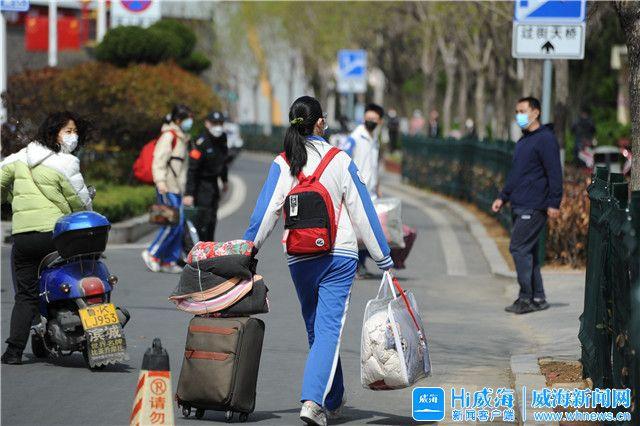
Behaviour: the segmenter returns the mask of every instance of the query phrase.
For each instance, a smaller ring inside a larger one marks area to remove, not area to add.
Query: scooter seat
[[[44,257],[39,266],[38,273],[39,276],[43,270],[54,266],[58,263],[64,260],[65,259],[62,259],[57,251],[54,251]]]

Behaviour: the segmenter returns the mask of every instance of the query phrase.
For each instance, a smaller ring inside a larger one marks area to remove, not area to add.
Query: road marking
[[[231,215],[241,207],[245,200],[247,190],[245,182],[238,176],[232,173],[229,178],[231,185],[232,192],[229,198],[229,200],[220,207],[217,214],[218,221]]]
[[[390,188],[389,186],[384,185],[385,192],[390,194],[419,209],[433,220],[436,226],[442,249],[444,253],[447,270],[447,275],[454,276],[467,276],[467,267],[459,241],[450,223],[444,214],[438,210],[428,206],[416,199],[409,197],[401,192]]]

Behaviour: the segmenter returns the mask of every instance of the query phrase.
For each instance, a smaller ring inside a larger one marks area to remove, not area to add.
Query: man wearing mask
[[[221,112],[212,112],[205,119],[205,131],[196,141],[189,154],[190,159],[185,194],[183,201],[184,206],[196,206],[198,210],[196,221],[196,226],[200,241],[214,241],[214,237],[217,220],[217,212],[220,196],[219,178],[222,182],[222,191],[226,193],[228,186],[228,180],[227,160],[228,156],[227,137],[223,129],[224,117]]]
[[[367,189],[373,201],[380,196],[378,177],[379,165],[379,136],[382,125],[384,114],[384,109],[380,106],[371,102],[365,107],[364,123],[358,126],[344,142],[340,148],[349,154],[352,158],[359,171],[360,177]],[[366,250],[362,250],[358,253],[360,258],[357,276],[362,277],[368,274],[365,265],[368,254]]]
[[[512,304],[504,309],[508,312],[520,314],[546,309],[550,306],[546,301],[538,256],[538,245],[540,234],[544,231],[547,217],[553,219],[559,217],[562,194],[562,173],[559,146],[551,127],[540,123],[541,106],[538,99],[531,97],[519,99],[516,108],[516,120],[523,133],[516,145],[511,168],[505,185],[499,196],[492,205],[492,210],[498,213],[505,203],[510,202],[512,209],[513,227],[511,237],[510,249],[516,268],[518,282],[520,286],[519,298]]]

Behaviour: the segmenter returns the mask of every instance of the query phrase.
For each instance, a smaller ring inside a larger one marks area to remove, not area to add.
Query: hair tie
[[[290,121],[290,124],[293,125],[301,124],[304,120],[302,117],[297,117]]]

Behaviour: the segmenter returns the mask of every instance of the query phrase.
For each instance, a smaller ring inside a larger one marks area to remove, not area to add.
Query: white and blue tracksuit
[[[161,263],[166,263],[175,262],[180,258],[183,242],[183,222],[182,199],[181,195],[173,193],[168,193],[164,195],[157,193],[158,203],[170,206],[179,209],[180,213],[180,221],[174,226],[165,226],[161,227],[156,237],[148,249],[151,256],[158,258]]]
[[[311,400],[329,409],[335,409],[340,405],[344,391],[339,358],[340,339],[346,316],[350,291],[355,275],[358,258],[358,248],[354,227],[379,267],[384,270],[394,265],[389,255],[390,251],[367,189],[355,164],[346,153],[340,152],[329,164],[320,178],[320,182],[330,194],[338,223],[336,239],[333,249],[329,254],[297,256],[288,255],[289,267],[301,305],[311,348],[304,373],[301,401]],[[299,181],[291,175],[288,163],[279,155],[272,164],[243,239],[253,241],[258,250],[274,228],[279,217],[287,195]],[[313,136],[307,139],[307,163],[303,170],[304,175],[310,176],[331,147],[323,138]]]
[[[372,136],[362,123],[355,128],[351,134],[345,139],[340,142],[339,148],[346,152],[350,156],[362,175],[366,187],[373,199],[377,198],[377,194],[379,167],[379,145],[377,132]]]

